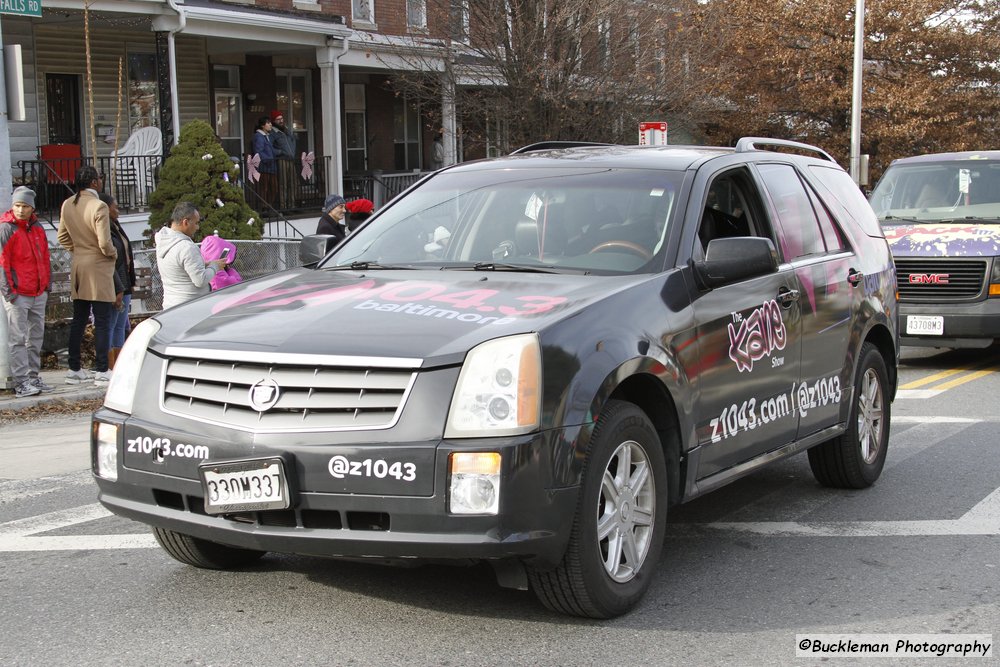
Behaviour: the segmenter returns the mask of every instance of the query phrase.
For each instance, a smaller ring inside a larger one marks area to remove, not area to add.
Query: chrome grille
[[[404,367],[371,366],[372,359],[363,359],[353,366],[348,358],[335,365],[329,365],[330,358],[307,355],[277,355],[281,363],[269,363],[265,361],[216,358],[192,358],[175,354],[166,360],[162,389],[162,407],[166,412],[207,422],[258,432],[379,429],[391,427],[396,421],[416,376],[412,360]],[[265,379],[278,385],[277,401],[267,409],[259,412],[251,403],[251,388]],[[263,357],[267,355],[248,354],[240,356]]]
[[[983,293],[987,269],[987,261],[979,259],[941,258],[896,258],[897,282],[901,302],[924,302],[968,301],[981,297]],[[932,282],[911,282],[911,276],[919,276],[916,280],[921,280],[925,276],[930,277],[947,275],[947,284],[936,284]]]

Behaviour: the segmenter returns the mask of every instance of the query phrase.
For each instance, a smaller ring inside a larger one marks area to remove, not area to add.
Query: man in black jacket
[[[322,215],[319,220],[316,233],[331,235],[337,237],[338,243],[346,237],[347,231],[344,221],[346,213],[346,201],[341,195],[333,194],[327,197],[321,210]]]

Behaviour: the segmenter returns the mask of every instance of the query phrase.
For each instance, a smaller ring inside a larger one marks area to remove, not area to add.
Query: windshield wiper
[[[535,272],[536,273],[560,273],[558,269],[548,267],[531,265],[521,265],[493,262],[477,262],[471,265],[442,266],[443,270],[451,269],[462,270],[487,271]]]
[[[348,270],[362,271],[373,270],[409,270],[413,268],[412,266],[394,265],[386,265],[371,261],[355,261],[350,264],[340,265],[328,267],[323,267],[323,270],[335,271]]]
[[[981,223],[991,224],[1000,222],[1000,218],[994,217],[970,216],[966,216],[961,218],[947,218],[933,221],[934,223],[953,224],[974,222]]]

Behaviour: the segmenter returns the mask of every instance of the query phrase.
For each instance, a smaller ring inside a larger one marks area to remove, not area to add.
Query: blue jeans
[[[84,331],[93,309],[94,321],[94,341],[96,357],[94,370],[98,372],[106,372],[108,368],[108,352],[109,348],[111,319],[114,308],[113,302],[104,302],[73,299],[73,317],[70,329],[68,360],[69,368],[74,371],[81,371],[81,347]]]
[[[110,341],[110,348],[121,348],[130,329],[129,322],[129,317],[130,305],[132,294],[124,294],[123,299],[123,307],[120,311],[113,308],[112,315]]]

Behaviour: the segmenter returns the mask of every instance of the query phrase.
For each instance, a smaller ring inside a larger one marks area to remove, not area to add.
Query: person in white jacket
[[[201,216],[197,208],[191,202],[180,202],[174,208],[169,226],[162,227],[155,235],[157,265],[164,291],[162,308],[166,309],[209,293],[211,280],[219,270],[224,268],[226,260],[220,259],[206,263],[193,239],[199,228]]]

